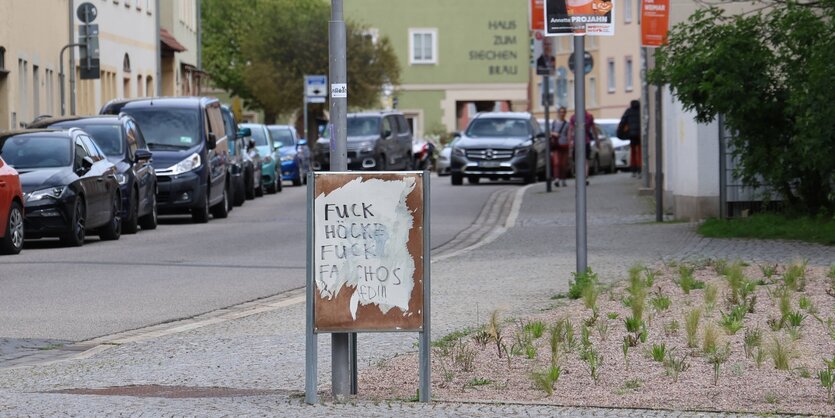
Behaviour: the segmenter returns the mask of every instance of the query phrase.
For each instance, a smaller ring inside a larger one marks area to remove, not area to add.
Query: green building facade
[[[345,18],[368,26],[371,38],[388,37],[399,59],[401,70],[401,79],[391,98],[381,97],[381,103],[392,103],[396,97],[396,107],[404,113],[412,124],[416,137],[444,131],[449,132],[463,129],[473,114],[480,111],[505,110],[528,111],[528,85],[530,73],[530,40],[528,26],[528,0],[348,0],[344,2]]]

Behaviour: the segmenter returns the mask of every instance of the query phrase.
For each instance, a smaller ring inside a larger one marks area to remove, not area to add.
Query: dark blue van
[[[230,183],[228,177],[228,146],[221,109],[221,103],[216,98],[196,97],[174,97],[111,101],[101,109],[100,114],[128,114],[136,120],[144,135],[148,147],[153,155],[152,164],[156,173],[158,184],[157,204],[160,214],[190,213],[194,222],[203,223],[208,222],[210,213],[216,218],[228,217],[230,194]]]

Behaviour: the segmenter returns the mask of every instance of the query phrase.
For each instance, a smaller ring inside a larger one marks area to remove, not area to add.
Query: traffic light
[[[99,29],[97,24],[85,24],[79,26],[80,60],[79,58],[80,74],[80,79],[100,79],[99,40]]]

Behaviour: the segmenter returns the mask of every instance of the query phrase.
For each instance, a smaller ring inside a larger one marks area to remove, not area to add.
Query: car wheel
[[[118,194],[114,194],[115,197],[112,201],[111,208],[111,219],[106,225],[99,230],[99,236],[101,240],[118,240],[121,235],[122,220],[121,213],[121,198]]]
[[[228,217],[229,210],[228,209],[229,205],[228,198],[228,192],[226,187],[223,192],[221,201],[217,204],[211,208],[211,212],[214,218],[222,219]]]
[[[264,186],[262,181],[260,185],[255,187],[255,196],[258,197],[262,197],[264,194]]]
[[[611,158],[610,157],[610,162],[609,166],[608,173],[613,174],[617,172],[616,164],[616,160],[613,154]]]
[[[158,211],[156,197],[156,193],[151,193],[151,212],[145,215],[139,219],[139,224],[143,230],[152,230],[157,228],[158,222]]]
[[[21,206],[17,201],[12,201],[9,211],[6,230],[4,236],[0,241],[0,254],[17,254],[22,250],[24,239],[24,223],[23,214]]]
[[[65,245],[77,247],[83,245],[86,235],[86,210],[83,197],[79,196],[76,200],[73,210],[70,224],[68,229],[60,238]]]
[[[202,200],[199,206],[191,209],[192,219],[194,223],[207,223],[209,220],[210,211],[209,213],[209,200],[208,191],[204,195]]]
[[[597,155],[593,161],[592,165],[590,168],[590,173],[592,174],[596,174],[600,173],[600,162],[599,155]]]
[[[536,177],[537,179],[536,173],[537,172],[533,171],[529,173],[524,175],[523,179],[523,183],[526,184],[530,184],[536,182]]]
[[[129,209],[127,218],[123,220],[122,231],[126,234],[135,234],[138,230],[138,195],[135,190],[131,190],[129,204]]]
[[[481,177],[475,176],[468,176],[467,178],[469,183],[472,184],[479,184],[480,178]]]
[[[376,158],[375,165],[377,169],[377,171],[386,171],[388,170],[387,159],[385,155],[381,155]]]
[[[246,187],[245,182],[241,182],[236,185],[233,202],[234,206],[239,206],[243,205],[246,199],[245,192]]]
[[[292,180],[292,185],[296,187],[302,185],[302,179],[303,177],[300,169],[297,174],[297,177]]]
[[[277,187],[276,180],[272,180],[266,187],[265,190],[267,194],[273,194],[277,192]]]
[[[276,174],[276,191],[278,192],[282,192],[283,188],[283,182],[280,171],[277,173]]]
[[[245,175],[245,181],[244,179],[245,187],[244,185],[245,192],[245,196],[246,200],[253,200],[255,197],[255,190],[254,183],[253,174],[252,170],[248,170]]]
[[[463,183],[463,174],[453,173],[451,175],[451,183],[453,186],[462,185]]]

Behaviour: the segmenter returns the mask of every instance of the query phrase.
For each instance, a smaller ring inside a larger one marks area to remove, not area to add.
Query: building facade
[[[160,4],[160,17],[162,52],[162,96],[191,96],[200,94],[200,79],[202,75],[200,58],[199,31],[199,0],[163,0]]]
[[[60,83],[59,76],[60,66],[59,55],[63,47],[69,43],[69,22],[68,15],[70,8],[69,0],[8,0],[0,2],[0,131],[17,129],[41,114],[60,114]],[[37,22],[37,27],[48,28],[50,30],[32,30],[32,22]],[[48,13],[44,10],[54,10]]]
[[[463,129],[471,116],[478,111],[505,110],[528,111],[530,48],[528,24],[528,0],[425,0],[418,2],[407,0],[353,0],[345,3],[345,18],[368,26],[372,36],[388,36],[397,55],[401,68],[401,84],[395,87],[394,96],[397,100],[397,108],[407,116],[417,137],[432,132],[449,132]]]
[[[96,114],[102,105],[115,98],[131,98],[157,95],[155,81],[157,65],[156,20],[155,0],[95,0],[90,2],[96,6],[98,13],[97,17],[93,23],[99,25],[100,66],[100,79],[81,80],[76,53],[76,113],[82,115]],[[78,39],[78,27],[84,23],[75,18],[73,35]],[[74,10],[86,0],[74,0]]]

